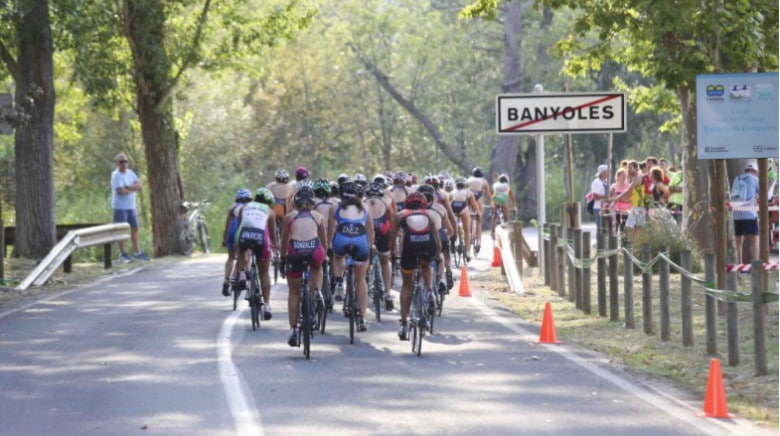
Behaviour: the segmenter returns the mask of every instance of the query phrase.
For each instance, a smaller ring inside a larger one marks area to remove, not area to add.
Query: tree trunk
[[[56,243],[56,224],[54,212],[53,151],[53,119],[55,100],[55,92],[53,80],[53,49],[47,0],[29,0],[20,3],[21,19],[17,31],[19,40],[18,53],[19,76],[15,76],[16,82],[15,102],[29,117],[28,122],[16,127],[15,146],[16,225],[14,255],[37,259],[44,258]]]
[[[178,167],[178,135],[174,127],[172,102],[167,98],[168,94],[172,67],[164,46],[161,42],[165,40],[165,19],[164,6],[162,2],[138,0],[125,0],[126,35],[133,55],[137,96],[137,107],[147,163],[147,177],[151,206],[153,245],[154,257],[166,256],[178,252],[178,239],[176,235],[176,225],[180,206],[183,196]]]
[[[697,153],[696,103],[694,94],[687,88],[680,88],[676,92],[680,102],[683,125],[682,145],[683,153],[684,188],[683,190],[685,207],[683,217],[683,225],[695,240],[699,250],[705,253],[715,253],[714,238],[712,238],[715,223],[711,212],[708,188],[708,172],[706,160],[698,160]]]
[[[503,4],[504,44],[503,69],[503,78],[502,93],[521,93],[520,50],[521,20],[523,5],[520,0],[512,0]],[[516,173],[516,165],[519,143],[519,137],[512,135],[500,136],[492,157],[490,168],[491,175],[502,173],[510,174],[513,182],[523,179],[522,175]]]

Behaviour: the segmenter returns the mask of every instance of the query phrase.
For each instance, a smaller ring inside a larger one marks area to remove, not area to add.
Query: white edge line
[[[230,412],[239,435],[264,435],[261,419],[257,411],[251,391],[244,379],[241,372],[235,365],[232,359],[233,348],[231,342],[233,329],[239,317],[246,311],[245,307],[239,310],[234,311],[224,320],[217,339],[217,347],[219,374]]]
[[[610,383],[639,398],[643,401],[688,424],[693,428],[714,435],[722,435],[724,430],[737,434],[742,433],[747,430],[759,434],[765,431],[760,427],[748,421],[740,420],[737,426],[737,420],[733,419],[726,421],[718,419],[702,417],[696,413],[701,413],[688,404],[645,384],[637,385],[586,360],[560,345],[552,344],[537,344],[553,351],[577,365]],[[539,338],[529,331],[511,322],[494,311],[477,298],[469,298],[473,305],[495,322],[520,335],[523,341],[535,342]],[[720,427],[719,429],[704,429],[705,423]],[[681,413],[677,405],[689,410],[691,414]],[[749,430],[742,426],[754,427]]]

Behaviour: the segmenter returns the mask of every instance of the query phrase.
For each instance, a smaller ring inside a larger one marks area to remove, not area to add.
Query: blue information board
[[[698,159],[767,158],[778,158],[779,131],[778,126],[780,104],[778,98],[778,72],[760,73],[697,75],[696,83]]]

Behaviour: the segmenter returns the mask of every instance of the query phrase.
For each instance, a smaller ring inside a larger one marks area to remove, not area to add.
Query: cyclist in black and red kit
[[[423,281],[427,290],[431,291],[432,279],[432,272],[429,266],[430,261],[438,256],[441,251],[438,222],[431,217],[427,208],[428,204],[424,194],[417,192],[412,192],[406,198],[405,204],[406,208],[393,216],[390,238],[390,251],[394,253],[399,231],[404,230],[401,244],[400,267],[402,274],[400,321],[401,326],[398,334],[400,340],[408,340],[406,319],[410,309],[413,283],[413,274],[419,263]]]

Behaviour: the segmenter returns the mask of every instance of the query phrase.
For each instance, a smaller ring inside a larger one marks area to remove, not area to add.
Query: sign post
[[[535,94],[504,94],[496,96],[496,127],[498,135],[537,135],[536,147],[538,183],[536,188],[537,202],[537,216],[539,229],[538,248],[540,272],[544,276],[543,245],[543,237],[542,230],[546,220],[544,181],[544,134],[557,133],[610,133],[610,147],[613,132],[624,132],[626,128],[626,102],[624,93],[579,93],[545,94],[542,85],[538,84],[534,86]]]

